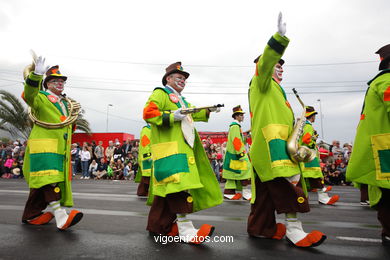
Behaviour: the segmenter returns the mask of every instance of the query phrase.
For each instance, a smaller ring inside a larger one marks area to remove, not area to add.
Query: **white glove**
[[[286,32],[286,23],[283,23],[282,17],[282,13],[280,11],[278,18],[278,32],[281,36],[285,36]]]
[[[179,121],[183,120],[186,116],[186,115],[181,113],[181,110],[183,109],[179,109],[175,111],[174,114],[174,121]]]
[[[212,112],[216,112],[217,113],[221,111],[221,108],[219,107],[213,107],[208,109],[210,110],[208,111]]]
[[[41,56],[39,56],[35,62],[35,68],[34,73],[37,75],[42,75],[46,72],[47,68],[45,66],[45,58]]]

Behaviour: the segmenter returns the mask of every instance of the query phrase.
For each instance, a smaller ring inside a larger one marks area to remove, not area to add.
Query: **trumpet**
[[[196,113],[204,109],[217,108],[224,107],[224,104],[216,104],[218,105],[210,106],[200,107],[188,108],[184,108],[181,110],[181,114],[191,114]]]

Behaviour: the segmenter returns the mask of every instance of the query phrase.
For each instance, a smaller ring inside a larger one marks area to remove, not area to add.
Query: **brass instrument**
[[[202,110],[203,109],[208,109],[213,108],[224,107],[224,104],[219,104],[212,106],[200,107],[188,108],[184,108],[181,110],[181,114],[189,114],[196,113]]]
[[[49,129],[56,129],[65,127],[74,123],[77,119],[81,109],[81,105],[76,101],[72,99],[66,97],[64,98],[68,105],[69,116],[67,116],[65,120],[63,122],[59,123],[50,123],[42,121],[38,119],[34,116],[30,107],[28,109],[28,114],[33,123],[39,126]]]
[[[48,129],[56,129],[65,127],[74,123],[77,119],[81,111],[81,105],[76,101],[72,99],[65,97],[64,98],[67,103],[69,114],[63,122],[59,123],[50,123],[39,120],[33,113],[30,106],[28,109],[28,115],[32,122],[37,125]],[[26,80],[30,73],[35,70],[35,65],[37,58],[37,56],[33,50],[30,50],[33,59],[32,63],[26,66],[23,72],[24,80]]]
[[[297,121],[295,125],[292,133],[289,137],[287,141],[287,150],[290,156],[291,160],[295,162],[295,163],[304,162],[306,163],[311,161],[315,159],[316,155],[316,151],[312,150],[309,148],[305,146],[299,146],[299,141],[303,133],[303,127],[305,126],[306,120],[305,113],[306,113],[304,104],[297,93],[297,92],[294,87],[292,90],[303,108],[303,112],[300,119]]]

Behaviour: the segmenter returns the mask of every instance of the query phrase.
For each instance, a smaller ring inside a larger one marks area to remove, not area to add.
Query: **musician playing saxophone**
[[[282,16],[280,12],[278,22],[278,32],[273,35],[266,46],[263,53],[255,60],[256,66],[255,74],[251,80],[249,98],[251,118],[252,144],[250,154],[253,167],[252,182],[255,192],[252,192],[251,211],[248,220],[247,230],[250,236],[281,240],[286,235],[288,241],[296,247],[310,247],[317,246],[325,240],[326,236],[319,231],[313,231],[309,233],[304,232],[301,222],[297,219],[297,212],[309,212],[309,206],[307,198],[302,187],[301,171],[299,165],[292,160],[287,152],[287,140],[293,131],[294,114],[287,99],[285,91],[280,84],[282,80],[284,60],[281,58],[290,40],[285,36],[286,30],[286,24],[282,22]],[[276,223],[275,211],[279,214],[286,213],[286,224]]]
[[[330,205],[334,205],[339,199],[339,195],[334,195],[330,197],[327,192],[331,190],[332,186],[324,187],[324,179],[322,171],[320,165],[319,156],[316,156],[314,160],[305,163],[303,168],[302,174],[311,190],[316,190],[318,195],[318,202],[321,204]],[[309,148],[317,152],[316,142],[318,135],[314,129],[312,125],[315,121],[317,113],[313,106],[306,106],[305,111],[306,122],[303,129],[303,133],[300,139],[300,144]]]
[[[73,111],[70,111],[69,99],[66,99],[63,93],[67,77],[61,74],[58,65],[47,69],[45,66],[45,60],[42,56],[35,59],[35,66],[26,76],[22,97],[31,109],[31,113],[35,119],[31,133],[29,137],[24,160],[23,172],[30,189],[30,193],[24,209],[22,220],[25,224],[40,225],[45,224],[55,218],[57,228],[61,230],[65,230],[81,220],[83,213],[73,210],[68,214],[62,206],[72,207],[73,203],[71,187],[70,152],[71,140],[73,129],[72,124],[67,124]],[[40,90],[42,84],[45,90]]]

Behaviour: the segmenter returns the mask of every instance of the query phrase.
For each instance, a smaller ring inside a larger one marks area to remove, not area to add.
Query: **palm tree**
[[[16,96],[9,92],[0,89],[0,129],[6,131],[10,133],[12,137],[22,137],[27,139],[31,130],[32,124],[31,120],[29,119],[27,110]]]
[[[82,109],[75,123],[76,125],[76,130],[90,134],[92,132],[90,128],[89,123],[84,117],[84,115],[85,111]]]
[[[10,133],[14,137],[22,137],[27,140],[32,128],[32,123],[28,115],[27,109],[16,96],[9,92],[0,89],[0,130],[4,130]],[[89,122],[83,117],[84,111],[83,109],[76,121],[77,129],[82,132],[91,133]]]

